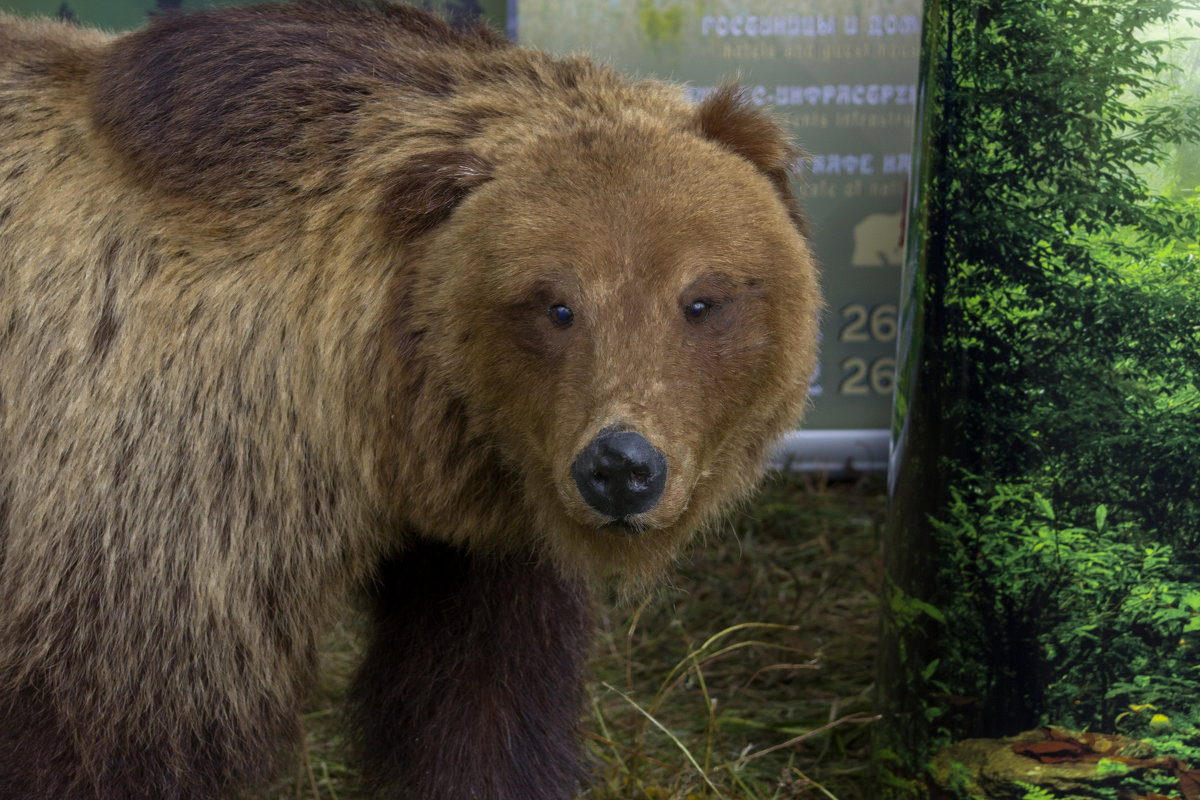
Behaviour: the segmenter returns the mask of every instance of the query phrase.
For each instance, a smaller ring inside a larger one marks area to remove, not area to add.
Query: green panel
[[[147,0],[69,0],[69,2],[48,0],[0,0],[0,9],[8,12],[31,16],[56,16],[74,20],[86,25],[116,31],[140,26],[144,21],[148,12],[156,7]]]

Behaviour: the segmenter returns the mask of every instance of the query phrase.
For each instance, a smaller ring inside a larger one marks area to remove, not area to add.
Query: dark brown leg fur
[[[582,677],[590,636],[585,591],[561,579],[553,568],[529,558],[471,555],[443,544],[420,543],[381,568],[374,637],[354,688],[351,708],[364,770],[385,796],[416,800],[563,800],[573,796],[580,777],[577,730],[581,709]]]

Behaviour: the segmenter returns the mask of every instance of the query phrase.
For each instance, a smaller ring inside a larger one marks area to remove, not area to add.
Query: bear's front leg
[[[573,796],[581,777],[577,728],[581,709],[583,675],[590,638],[587,590],[563,579],[554,568],[531,557],[473,554],[440,543],[418,542],[380,568],[373,637],[352,692],[351,709],[359,752],[367,778],[386,796],[415,800],[565,800]]]

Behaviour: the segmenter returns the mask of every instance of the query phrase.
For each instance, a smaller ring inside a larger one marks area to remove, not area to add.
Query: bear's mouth
[[[622,517],[610,521],[600,526],[601,531],[602,530],[629,535],[639,535],[646,531],[648,527],[645,523],[632,517]]]

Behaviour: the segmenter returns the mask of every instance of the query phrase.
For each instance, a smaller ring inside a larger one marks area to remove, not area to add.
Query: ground
[[[881,565],[878,543],[886,506],[881,480],[831,483],[804,475],[775,476],[753,504],[731,519],[724,534],[694,548],[665,587],[639,605],[605,603],[600,610],[589,705],[584,723],[594,785],[580,800],[690,800],[695,797],[740,800],[871,800],[870,768],[878,594]],[[358,619],[350,615],[330,635],[323,651],[324,677],[305,717],[306,749],[298,759],[295,774],[277,782],[272,800],[358,800],[365,797],[353,784],[337,722],[339,704],[356,659]]]

